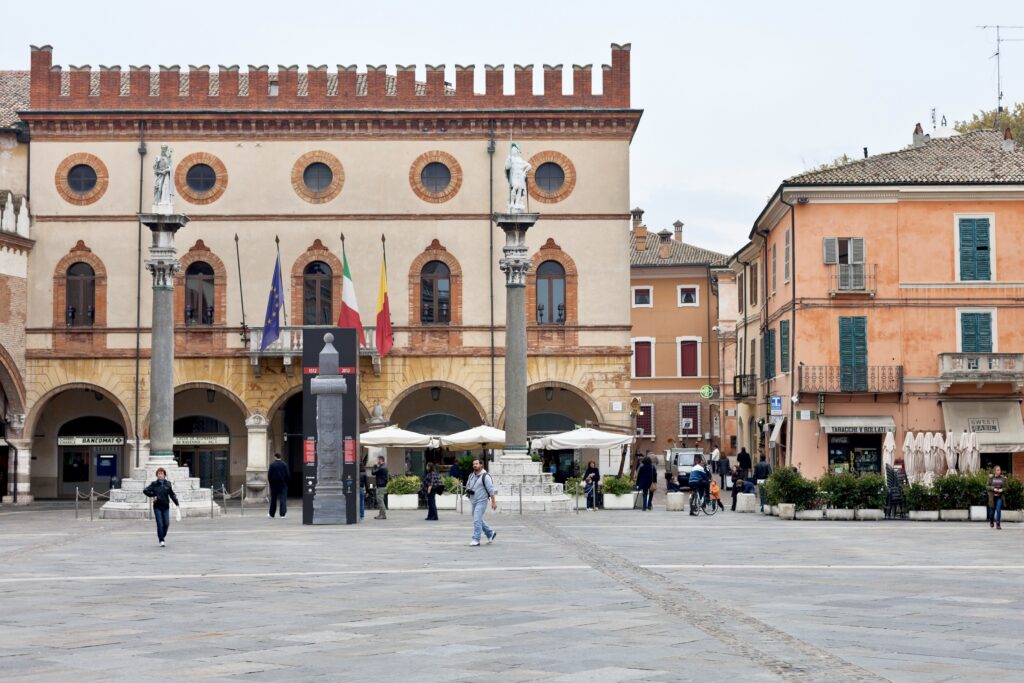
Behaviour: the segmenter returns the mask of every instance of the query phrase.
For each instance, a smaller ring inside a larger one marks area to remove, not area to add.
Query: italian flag
[[[387,285],[386,266],[386,256],[382,261],[376,317],[376,346],[381,357],[386,356],[391,350],[393,342]]]
[[[366,346],[364,331],[362,327],[356,295],[346,255],[343,247],[343,275],[341,308],[337,327],[346,328],[354,328],[358,330],[360,345]]]

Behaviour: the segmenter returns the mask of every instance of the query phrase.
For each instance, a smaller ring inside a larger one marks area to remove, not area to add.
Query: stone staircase
[[[172,484],[180,505],[182,515],[190,517],[208,517],[222,514],[222,508],[216,504],[211,505],[212,495],[211,489],[200,488],[200,478],[191,477],[188,468],[180,467],[173,463],[150,462],[146,467],[133,469],[131,478],[122,480],[121,488],[111,490],[109,501],[100,508],[99,515],[101,519],[117,519],[144,518],[148,516],[152,501],[142,493],[143,489],[156,478],[156,470],[161,467],[166,470],[167,478]],[[172,515],[174,507],[172,502]]]
[[[502,455],[497,461],[491,463],[489,471],[498,490],[498,512],[518,514],[520,510],[520,488],[521,490],[521,510],[525,513],[569,512],[572,506],[572,499],[564,493],[563,485],[554,482],[552,474],[542,472],[541,462],[534,462],[528,457]]]

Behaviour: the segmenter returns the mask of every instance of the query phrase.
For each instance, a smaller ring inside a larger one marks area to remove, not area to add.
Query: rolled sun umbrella
[[[925,470],[925,433],[918,432],[915,438],[914,451],[914,464],[912,481],[919,482]]]
[[[959,452],[959,448],[952,431],[948,431],[945,440],[945,446],[946,472],[956,472],[957,460]]]
[[[902,448],[903,464],[904,462],[903,468],[904,472],[909,479],[912,472],[912,463],[914,451],[915,438],[913,432],[907,430]]]
[[[944,438],[942,433],[935,433],[932,437],[932,461],[930,470],[936,476],[941,476],[945,470],[945,445]]]
[[[980,470],[980,451],[976,433],[970,431],[969,436],[969,453],[968,457],[969,467],[969,471],[971,474]]]
[[[958,467],[961,472],[968,473],[970,470],[970,434],[965,430],[960,435],[958,451]]]
[[[886,432],[883,443],[882,453],[883,467],[883,472],[886,472],[885,468],[893,466],[895,457],[895,440],[893,432]]]

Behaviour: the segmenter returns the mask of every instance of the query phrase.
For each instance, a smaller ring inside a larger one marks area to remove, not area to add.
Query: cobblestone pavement
[[[787,522],[755,515],[722,514],[695,519],[681,513],[625,511],[533,517],[491,515],[499,536],[493,545],[469,548],[469,519],[441,511],[441,522],[424,522],[420,513],[394,511],[385,522],[368,519],[357,527],[302,527],[298,513],[273,521],[255,509],[221,518],[173,521],[167,548],[159,548],[149,521],[75,519],[68,507],[43,505],[32,510],[0,507],[0,676],[4,681],[183,680],[579,681],[780,680],[1010,681],[1024,678],[1024,526],[1011,524],[998,533],[979,523]]]

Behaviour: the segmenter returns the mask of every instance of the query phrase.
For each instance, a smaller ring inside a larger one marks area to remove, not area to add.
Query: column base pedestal
[[[209,517],[223,514],[223,509],[212,501],[212,490],[200,487],[198,478],[191,477],[188,469],[176,465],[173,461],[165,462],[158,456],[150,459],[145,468],[133,469],[131,478],[124,479],[120,488],[110,490],[110,500],[99,509],[100,519],[116,519],[147,518],[151,513],[152,500],[146,497],[142,492],[147,485],[156,479],[156,469],[163,468],[166,472],[166,478],[170,481],[179,500],[182,515],[188,517]]]
[[[15,503],[13,496],[7,495],[2,497],[2,503],[5,505],[18,505],[16,506],[28,505],[34,502],[34,496],[30,494],[22,494],[20,492]]]

